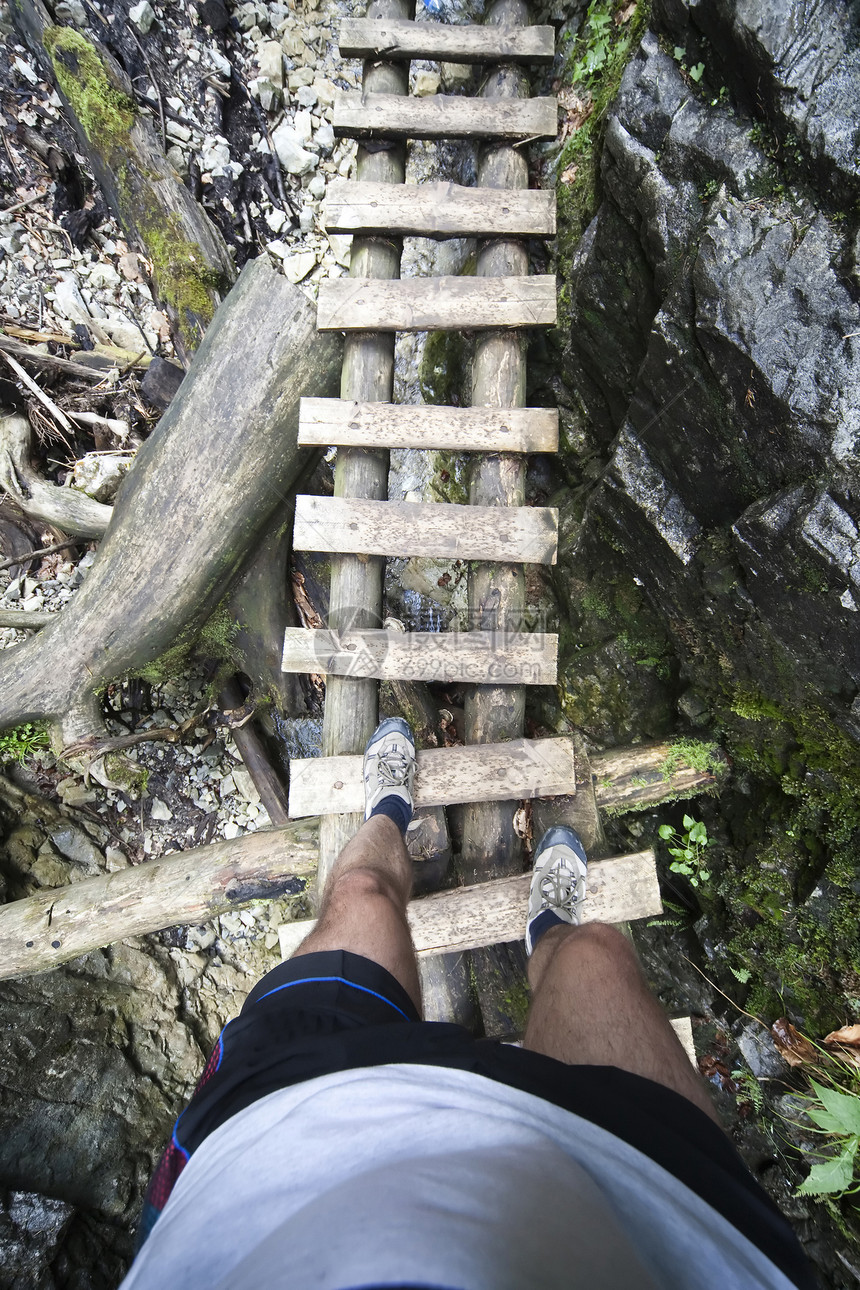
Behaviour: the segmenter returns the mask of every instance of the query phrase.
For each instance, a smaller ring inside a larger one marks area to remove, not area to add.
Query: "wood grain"
[[[456,804],[476,800],[524,799],[576,792],[573,741],[565,737],[534,740],[521,739],[495,745],[463,746],[419,751],[414,793],[416,807]],[[290,787],[289,806],[291,818],[364,810],[363,759],[360,755],[291,760],[290,766]]]
[[[419,556],[438,558],[549,564],[556,563],[558,514],[555,508],[521,507],[482,507],[435,503],[379,502],[346,498],[299,495],[296,499],[293,543],[296,550],[404,557]]]
[[[417,98],[341,91],[336,98],[333,113],[333,126],[335,135],[361,139],[371,138],[450,139],[460,138],[520,141],[555,138],[557,131],[557,101],[554,97],[538,98],[512,102],[439,95]]]
[[[286,628],[282,665],[284,671],[349,676],[448,682],[491,681],[497,684],[556,684],[558,636],[520,632],[400,632],[381,629],[339,633],[324,629]]]
[[[249,901],[300,893],[317,869],[317,823],[305,821],[276,830],[264,831],[198,848],[94,878],[88,878],[64,888],[43,890],[39,894],[0,906],[0,979],[40,972],[119,940],[179,924],[199,924]]]
[[[385,21],[350,18],[341,24],[338,41],[341,57],[438,60],[461,63],[522,62],[537,65],[551,64],[554,57],[555,34],[552,26],[510,27],[491,27],[475,25],[444,25],[438,22]]]
[[[551,190],[525,190],[514,192],[458,186],[449,182],[398,186],[335,180],[327,188],[324,221],[328,233],[371,233],[421,236],[431,238],[486,236],[556,236],[556,198]]]
[[[697,769],[668,742],[645,746],[635,746],[592,755],[591,766],[597,804],[599,808],[619,812],[638,809],[674,796],[690,796],[716,788],[718,777],[711,769]],[[724,755],[717,749],[712,762],[718,769]]]
[[[407,914],[417,955],[432,955],[459,951],[523,939],[531,874],[525,873],[439,893],[410,902]],[[582,909],[582,920],[618,923],[656,915],[663,911],[653,850],[646,851],[594,862],[589,865],[587,894]],[[315,925],[313,920],[285,924],[279,930],[282,957],[289,957]]]
[[[460,408],[435,405],[402,405],[386,403],[361,403],[349,400],[306,398],[301,401],[298,444],[305,446],[353,445],[437,449],[451,451],[526,453],[557,452],[559,417],[556,409],[529,408],[506,410],[482,407]]]
[[[486,279],[446,276],[388,281],[357,278],[326,279],[319,286],[317,325],[320,331],[402,331],[504,329],[554,325],[557,319],[556,284],[554,275],[535,275],[528,278],[504,278]]]

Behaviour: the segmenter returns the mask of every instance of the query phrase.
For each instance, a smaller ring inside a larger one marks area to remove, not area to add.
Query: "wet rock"
[[[226,29],[229,24],[229,14],[226,4],[221,0],[203,0],[197,7],[201,22],[215,32],[220,32]]]
[[[51,1269],[58,1246],[74,1212],[72,1204],[29,1191],[11,1191],[0,1194],[0,1262],[2,1266],[4,1283],[10,1287],[31,1290],[52,1290],[56,1284]]]
[[[752,1074],[758,1079],[774,1079],[784,1081],[790,1073],[790,1068],[777,1051],[768,1030],[757,1023],[751,1021],[741,1032],[737,1039],[738,1047]]]

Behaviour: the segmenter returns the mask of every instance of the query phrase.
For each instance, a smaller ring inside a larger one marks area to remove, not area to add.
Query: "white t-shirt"
[[[441,1067],[404,1064],[347,1070],[278,1090],[238,1113],[209,1136],[193,1154],[121,1290],[353,1290],[357,1287],[424,1286],[460,1290],[760,1290],[791,1290],[791,1283],[771,1261],[708,1204],[650,1158],[601,1128],[543,1099],[473,1073]]]

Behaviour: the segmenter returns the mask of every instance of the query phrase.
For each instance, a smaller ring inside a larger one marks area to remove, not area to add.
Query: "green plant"
[[[760,1083],[752,1071],[743,1069],[736,1069],[731,1072],[732,1078],[738,1086],[738,1091],[747,1101],[751,1103],[756,1113],[760,1115],[764,1104],[764,1095]]]
[[[571,67],[571,78],[573,82],[589,81],[601,70],[608,61],[611,47],[613,0],[593,0],[588,8],[585,22],[577,42],[577,49],[582,51]]]
[[[42,723],[26,723],[0,735],[0,758],[7,760],[15,760],[20,763],[24,762],[26,758],[38,749],[49,747],[49,739],[46,726]]]
[[[808,1176],[797,1190],[797,1195],[842,1197],[860,1192],[860,1181],[854,1182],[856,1158],[860,1144],[860,1096],[858,1092],[845,1087],[832,1077],[828,1086],[809,1078],[815,1096],[806,1099],[805,1113],[828,1140],[825,1150],[805,1153],[814,1161]]]
[[[700,62],[689,69],[689,74],[692,80],[696,83],[700,82],[704,73],[705,69],[704,63]]]
[[[710,871],[704,867],[704,857],[706,849],[710,844],[705,824],[685,814],[683,820],[684,833],[679,833],[669,824],[661,825],[658,830],[659,836],[669,844],[668,850],[673,859],[669,866],[671,871],[687,877],[693,887],[697,887],[703,882],[707,882],[711,876]]]
[[[677,928],[684,925],[686,912],[683,907],[673,903],[665,898],[662,903],[665,909],[670,910],[671,916],[663,918],[658,918],[650,919],[647,924],[648,928],[665,927]]]

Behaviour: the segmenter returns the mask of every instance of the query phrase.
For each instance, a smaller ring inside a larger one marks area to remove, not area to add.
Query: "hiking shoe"
[[[531,881],[525,941],[527,954],[531,955],[541,935],[551,927],[559,924],[578,925],[580,917],[580,907],[586,891],[587,856],[580,837],[571,827],[559,826],[548,830],[539,843],[534,854],[534,870]]]
[[[380,723],[368,743],[364,755],[365,821],[374,813],[388,815],[399,823],[404,818],[406,822],[400,826],[404,832],[412,816],[413,806],[412,787],[416,769],[416,753],[413,734],[407,722],[401,718],[387,718]]]

